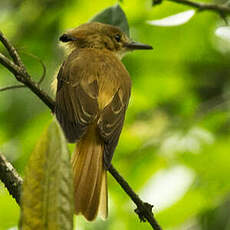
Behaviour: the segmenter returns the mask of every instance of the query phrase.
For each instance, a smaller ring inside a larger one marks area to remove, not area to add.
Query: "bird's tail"
[[[96,133],[95,127],[90,127],[86,134],[83,137],[76,145],[76,149],[72,159],[73,172],[74,176],[74,186],[75,206],[75,210],[76,214],[80,214],[84,215],[86,219],[90,221],[95,219],[98,214],[104,219],[106,219],[108,214],[108,206],[107,183],[107,175],[106,170],[104,166],[103,160],[103,156],[104,144]]]

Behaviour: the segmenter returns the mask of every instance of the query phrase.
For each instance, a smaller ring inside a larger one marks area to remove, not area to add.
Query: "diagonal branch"
[[[209,3],[199,2],[188,0],[166,0],[169,1],[174,2],[180,4],[189,6],[194,8],[198,10],[199,11],[212,11],[218,13],[226,22],[226,15],[230,15],[230,7],[226,4],[221,4]],[[167,1],[165,0],[152,0],[152,6],[160,4],[164,1]]]
[[[111,164],[108,170],[110,173],[120,185],[123,189],[133,201],[136,204],[137,208],[135,211],[138,215],[141,221],[147,222],[145,221],[147,220],[148,221],[153,228],[153,229],[158,230],[162,230],[161,228],[154,217],[153,213],[152,212],[152,205],[147,203],[143,202],[139,197],[133,190],[127,182],[119,173],[114,167],[112,164]],[[20,192],[23,181],[14,168],[6,159],[1,153],[0,156],[0,179],[5,185],[9,192],[12,196],[17,202],[19,205],[20,203]]]
[[[185,5],[190,6],[199,10],[199,11],[203,11],[208,10],[213,11],[217,13],[230,14],[230,7],[225,4],[206,3],[200,2],[196,2],[188,0],[167,0],[173,2],[174,2]]]
[[[0,52],[0,63],[8,69],[12,73],[13,73],[17,80],[25,85],[34,93],[50,108],[52,112],[54,111],[55,103],[52,98],[51,98],[43,91],[39,87],[39,85],[31,80],[31,76],[27,72],[16,50],[3,35],[0,31],[0,40],[9,52],[14,62],[10,60],[2,54]],[[115,168],[111,165],[108,170],[111,174],[121,186],[123,189],[133,201],[136,204],[137,208],[135,211],[138,215],[141,221],[145,221],[147,220],[154,230],[161,230],[161,228],[155,219],[152,210],[153,205],[143,202],[138,196],[132,189],[126,181],[118,172]],[[19,204],[20,196],[20,190],[22,183],[22,179],[18,175],[12,165],[8,162],[6,160],[1,154],[0,157],[0,178],[7,188],[11,194],[16,200]]]
[[[196,2],[188,0],[167,0],[173,2],[174,2],[185,5],[190,6],[199,10],[199,11],[203,11],[207,10],[212,11],[219,13],[230,14],[230,7],[229,7],[226,5],[222,4],[206,3],[200,2]]]
[[[0,30],[0,40],[5,47],[8,51],[14,62],[16,64],[24,68],[25,68],[21,60],[21,59],[16,50],[9,42],[8,40]]]
[[[19,74],[20,76],[21,72],[20,74],[21,70],[20,67],[13,62],[5,56],[4,55],[0,53],[0,63],[3,65],[11,72],[15,75]]]
[[[154,217],[152,210],[153,206],[153,205],[150,204],[142,201],[139,197],[133,190],[129,185],[127,182],[119,173],[113,166],[112,163],[108,169],[108,170],[110,173],[120,185],[123,189],[133,201],[136,204],[137,208],[135,211],[138,215],[141,221],[145,222],[147,220],[153,228],[153,229],[157,230],[161,230],[161,228],[160,226]]]
[[[20,192],[23,180],[22,179],[18,174],[14,168],[11,164],[11,163],[7,161],[5,157],[1,154],[0,155],[0,179],[5,185],[9,192],[17,202],[19,205],[20,201]]]
[[[4,55],[0,53],[0,63],[7,68],[10,72],[14,74],[15,78],[26,86],[42,100],[51,110],[53,113],[55,103],[52,98],[48,96],[49,95],[42,90],[41,90],[38,84],[33,81],[31,77],[27,72],[16,50],[10,43],[2,33],[1,31],[0,34],[0,40],[7,49],[9,52],[14,62],[13,62],[5,56]]]

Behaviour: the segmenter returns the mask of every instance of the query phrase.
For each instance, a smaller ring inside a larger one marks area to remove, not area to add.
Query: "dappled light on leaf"
[[[194,15],[195,14],[195,10],[190,10],[180,13],[167,17],[157,20],[148,20],[147,23],[151,25],[160,26],[176,26],[184,24],[190,20]]]

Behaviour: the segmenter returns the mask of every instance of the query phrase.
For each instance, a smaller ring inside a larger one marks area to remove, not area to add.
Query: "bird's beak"
[[[131,50],[142,50],[153,49],[153,47],[149,45],[144,44],[137,42],[132,42],[124,44],[124,46]]]

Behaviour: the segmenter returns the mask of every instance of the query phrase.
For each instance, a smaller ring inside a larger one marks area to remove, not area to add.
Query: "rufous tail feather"
[[[95,127],[90,127],[87,132],[77,144],[72,160],[73,171],[74,177],[74,185],[75,207],[75,213],[84,215],[86,219],[90,221],[95,219],[99,215],[104,219],[106,219],[108,215],[108,208],[107,175],[106,170],[104,166],[103,159],[103,154],[104,144],[96,133]]]

